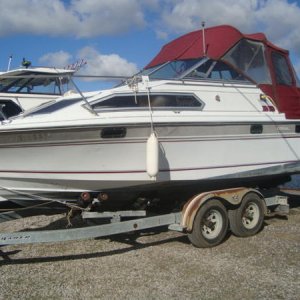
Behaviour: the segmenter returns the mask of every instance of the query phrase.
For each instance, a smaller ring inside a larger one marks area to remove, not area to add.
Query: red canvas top
[[[164,46],[158,54],[145,68],[145,69],[157,66],[167,62],[179,60],[194,59],[199,59],[205,56],[216,61],[224,59],[224,55],[238,43],[243,39],[245,39],[263,43],[265,46],[265,55],[267,67],[270,73],[270,82],[259,81],[258,78],[247,77],[259,86],[263,92],[270,96],[275,102],[279,111],[285,113],[287,118],[296,119],[300,119],[300,88],[297,82],[293,68],[289,59],[289,52],[276,46],[269,41],[263,33],[249,34],[243,34],[238,30],[231,26],[227,25],[222,25],[205,29],[205,44],[206,52],[203,48],[203,30],[198,30],[184,35],[170,42]],[[273,54],[279,54],[280,63],[279,61],[275,67],[276,59]],[[281,75],[289,79],[286,82],[282,81]]]
[[[288,54],[288,51],[277,47],[267,40],[266,36],[262,33],[250,34],[246,35],[241,33],[240,31],[233,27],[228,25],[215,26],[217,27],[206,28],[205,31],[206,56],[218,60],[241,39],[246,38],[256,41],[260,41],[272,48],[283,53]],[[203,49],[203,34],[202,29],[184,35],[170,42],[164,46],[158,54],[146,67],[147,68],[153,67],[169,61],[184,59],[196,59],[205,56]]]

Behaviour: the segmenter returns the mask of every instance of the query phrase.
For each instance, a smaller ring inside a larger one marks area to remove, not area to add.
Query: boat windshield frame
[[[197,81],[206,80],[222,82],[235,82],[252,83],[244,74],[240,72],[233,66],[225,61],[221,60],[216,60],[206,56],[201,58],[193,59],[188,59],[169,61],[156,67],[150,68],[148,74],[146,69],[138,74],[139,76],[143,75],[147,75],[150,79],[155,80],[195,80]],[[158,72],[164,73],[164,68],[166,68],[166,73],[174,71],[175,76],[156,76],[157,71]],[[209,67],[203,71],[196,70],[202,67],[200,66],[205,66],[206,63]],[[179,64],[180,70],[176,71],[176,66],[172,66],[171,64]],[[218,77],[215,77],[216,73],[218,73]],[[223,75],[226,73],[227,71],[227,76]]]
[[[182,74],[179,78],[182,79],[192,72],[194,70],[195,70],[202,65],[208,61],[210,59],[207,57],[202,57],[200,61],[188,69],[184,72]],[[207,77],[210,74],[206,74],[206,77],[205,77],[203,78],[207,78]]]
[[[145,72],[147,69],[144,70],[140,73],[137,75],[145,75],[149,77],[150,79],[159,80],[181,79],[183,73],[185,73],[190,70],[192,71],[194,67],[198,64],[199,60],[200,59],[183,59],[181,60],[177,60],[169,61],[156,67],[154,67],[154,69],[151,68],[149,73]],[[162,73],[164,72],[168,73],[172,75],[169,75],[165,76],[165,74],[157,76],[157,74]],[[189,64],[192,63],[191,67],[187,64]]]
[[[147,69],[143,69],[142,71],[135,75],[138,76],[148,76],[150,78],[151,75],[159,70],[171,62],[172,61],[168,61],[164,63],[157,66],[155,66],[151,68]]]

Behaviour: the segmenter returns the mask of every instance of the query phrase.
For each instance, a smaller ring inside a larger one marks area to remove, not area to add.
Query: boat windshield
[[[198,63],[199,63],[199,59],[189,59],[187,60],[177,60],[168,62],[159,66],[156,66],[152,68],[146,69],[145,69],[139,74],[137,75],[146,75],[153,79],[173,79],[180,78],[182,74],[183,74],[188,70],[190,69]]]
[[[67,78],[63,77],[53,77],[53,74],[43,74],[36,72],[29,72],[21,75],[17,75],[14,77],[5,77],[5,74],[0,76],[0,93],[8,93],[31,94],[38,94],[57,95],[57,96],[61,95],[67,91],[73,89],[72,85]],[[46,76],[49,75],[49,77]]]
[[[237,72],[233,67],[229,65],[224,62],[211,59],[204,57],[198,59],[181,60],[169,62],[155,67],[143,70],[139,75],[147,75],[151,79],[187,79],[198,80],[202,79],[219,80],[231,81],[240,80],[246,81],[247,80],[242,74]]]
[[[184,78],[197,79],[224,80],[222,81],[234,81],[239,80],[246,81],[247,79],[241,74],[237,72],[237,71],[227,64],[221,61],[218,61],[210,59],[205,59],[207,60],[203,60],[198,64],[191,70],[190,70],[184,74],[183,75]]]

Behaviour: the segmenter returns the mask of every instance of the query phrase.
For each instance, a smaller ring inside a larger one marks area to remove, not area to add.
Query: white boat
[[[239,186],[270,187],[289,180],[289,176],[300,172],[300,123],[299,106],[292,108],[282,104],[282,98],[271,97],[262,92],[249,75],[251,70],[259,67],[265,72],[261,75],[266,92],[269,84],[275,89],[282,86],[272,81],[287,75],[282,61],[275,72],[268,55],[287,57],[287,53],[271,44],[267,40],[255,35],[247,36],[227,25],[208,29],[204,32],[198,31],[182,37],[166,45],[154,60],[138,75],[117,87],[96,93],[87,94],[84,100],[79,94],[64,97],[52,104],[46,104],[28,113],[4,122],[0,129],[0,197],[22,205],[29,205],[30,200],[49,199],[75,199],[85,192],[100,196],[102,209],[136,206],[140,199],[168,199],[173,203],[197,191]],[[290,88],[298,91],[295,73],[289,68],[289,75],[292,79]],[[213,37],[217,38],[217,47],[213,47]],[[224,41],[222,45],[220,35]]]
[[[60,97],[70,90],[75,90],[69,78],[74,74],[75,70],[71,70],[45,67],[31,67],[29,68],[20,68],[0,73],[0,120],[6,119],[13,116],[17,115],[21,112],[32,108]]]

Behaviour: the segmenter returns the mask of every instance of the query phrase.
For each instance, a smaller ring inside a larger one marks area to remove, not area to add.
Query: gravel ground
[[[138,235],[128,234],[106,238],[70,242],[0,247],[0,299],[147,299],[300,299],[300,199],[294,199],[288,218],[271,218],[267,219],[263,230],[255,236],[248,238],[240,238],[230,235],[224,243],[212,249],[198,249],[190,245],[186,236],[176,232],[164,231],[144,232]],[[33,229],[42,226],[50,228],[63,228],[65,222],[61,216],[53,216],[44,221],[45,217],[34,217],[0,224],[0,232],[10,230]]]

